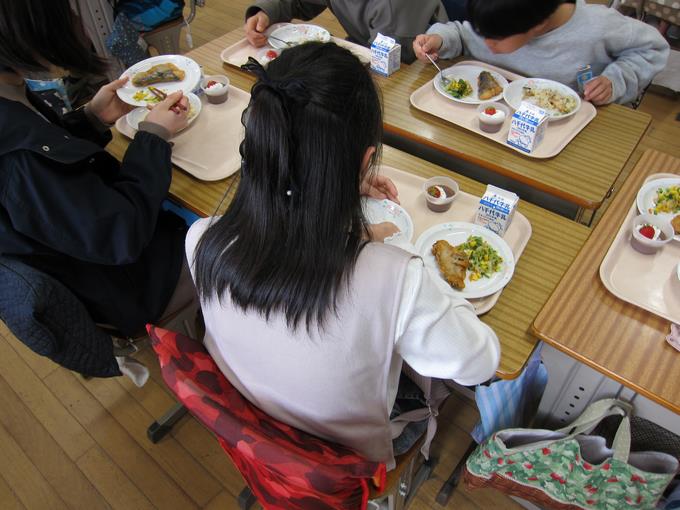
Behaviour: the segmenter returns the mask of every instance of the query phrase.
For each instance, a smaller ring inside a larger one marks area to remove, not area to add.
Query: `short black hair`
[[[474,29],[481,36],[490,39],[499,39],[527,32],[544,21],[553,14],[556,10],[566,0],[468,0],[468,18]]]
[[[72,10],[68,0],[1,0],[0,5],[0,69],[10,69],[21,72],[34,71],[46,71],[48,63],[80,74],[102,74],[107,66],[106,62],[95,54],[81,24],[80,20]]]

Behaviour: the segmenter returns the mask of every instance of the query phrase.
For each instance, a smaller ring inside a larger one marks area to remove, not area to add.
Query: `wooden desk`
[[[397,73],[388,78],[374,76],[382,91],[384,110],[384,126],[386,133],[434,151],[451,160],[449,167],[455,167],[455,161],[462,161],[515,181],[584,210],[597,210],[607,196],[617,178],[651,122],[651,116],[619,105],[612,105],[598,108],[598,115],[558,156],[545,160],[537,160],[523,156],[494,142],[420,111],[410,105],[410,94],[434,76],[434,67],[420,62],[403,66]],[[220,57],[222,50],[244,38],[244,30],[240,27],[186,54],[202,65],[205,73],[226,73],[234,85],[248,91],[254,81],[253,77],[222,63]]]
[[[668,321],[617,298],[604,287],[599,276],[599,267],[646,177],[652,173],[667,172],[680,174],[680,160],[653,150],[648,150],[644,154],[601,219],[533,324],[533,332],[541,339],[560,350],[676,413],[680,413],[680,388],[677,377],[680,372],[680,354],[663,340],[670,330]]]

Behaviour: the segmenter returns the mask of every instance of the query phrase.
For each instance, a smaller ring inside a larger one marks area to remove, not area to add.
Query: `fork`
[[[296,45],[292,43],[271,35],[269,35],[268,38],[278,41],[284,44],[288,47],[293,47]]]
[[[439,72],[441,81],[445,87],[449,85],[451,82],[451,80],[443,75],[443,71],[442,70],[438,65],[429,55],[429,54],[425,53],[426,56],[430,61],[437,69]]]

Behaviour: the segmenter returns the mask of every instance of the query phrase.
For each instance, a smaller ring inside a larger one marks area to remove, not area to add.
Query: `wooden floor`
[[[152,369],[152,379],[142,388],[136,388],[125,378],[87,380],[29,351],[0,323],[0,453],[0,509],[100,509],[109,508],[131,510],[158,508],[164,510],[201,508],[226,510],[236,508],[235,497],[244,486],[242,479],[211,434],[192,418],[185,417],[170,435],[154,446],[146,437],[146,428],[157,417],[161,416],[174,402],[162,382],[155,357],[149,347],[136,356]],[[440,459],[434,477],[422,486],[411,508],[416,510],[435,508],[434,498],[442,482],[468,446],[470,439],[468,433],[479,418],[473,404],[456,396],[439,419],[440,429],[432,450]],[[447,507],[464,510],[520,508],[501,494],[491,490],[481,490],[471,493],[460,487],[453,495]]]
[[[169,509],[189,509],[194,508],[227,509],[236,508],[235,497],[243,486],[243,481],[213,437],[193,419],[185,418],[165,440],[154,446],[146,438],[146,427],[174,402],[161,381],[153,353],[147,348],[138,355],[153,371],[152,378],[143,389],[135,388],[126,378],[86,380],[32,353],[15,339],[0,322],[0,503],[0,509],[105,508],[133,510],[150,508]],[[460,397],[450,400],[439,420],[439,431],[432,450],[440,458],[434,477],[421,488],[411,508],[415,510],[441,508],[434,501],[437,490],[469,444],[469,433],[478,418],[474,404]],[[645,148],[654,148],[680,157],[680,123],[674,119],[680,112],[679,100],[649,92],[640,109],[654,115],[653,124],[623,172],[629,172]],[[192,26],[193,44],[200,45],[241,25],[246,2],[242,0],[208,0],[208,6],[200,10]],[[512,509],[520,507],[493,489],[469,492],[460,486],[446,507],[460,509]],[[333,23],[330,15],[324,14],[324,22]]]

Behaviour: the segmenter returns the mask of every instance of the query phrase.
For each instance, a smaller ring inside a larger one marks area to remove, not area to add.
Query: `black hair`
[[[18,72],[47,71],[47,63],[82,74],[102,74],[106,68],[106,63],[93,52],[80,20],[72,10],[68,0],[1,0],[0,5],[0,69],[11,69]]]
[[[500,39],[514,35],[525,33],[543,22],[553,14],[561,4],[566,2],[563,0],[468,0],[468,18],[475,31],[483,37],[490,39]]]
[[[272,313],[283,313],[290,328],[295,329],[304,318],[308,331],[313,323],[322,328],[327,313],[335,310],[341,287],[348,284],[358,256],[365,243],[366,223],[361,206],[360,190],[362,159],[372,145],[377,149],[369,167],[371,172],[377,160],[382,134],[382,114],[378,92],[367,69],[349,51],[334,44],[310,42],[285,51],[264,70],[254,61],[247,68],[260,76],[253,88],[250,104],[244,115],[245,138],[240,148],[243,161],[240,185],[226,213],[205,232],[197,246],[195,270],[197,288],[202,300],[221,299],[228,293],[233,303],[244,311],[255,310],[268,320]]]

